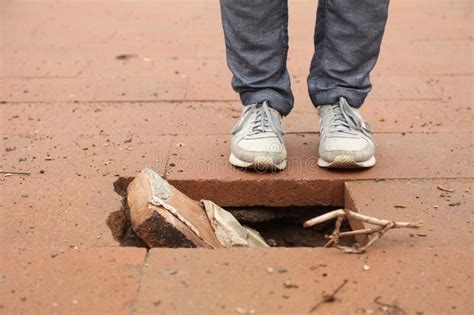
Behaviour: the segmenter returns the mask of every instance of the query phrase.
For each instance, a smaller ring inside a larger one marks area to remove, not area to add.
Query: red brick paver
[[[275,174],[261,174],[254,172],[244,172],[234,168],[227,162],[229,151],[229,136],[177,136],[171,148],[167,178],[175,184],[178,188],[196,198],[206,198],[214,200],[223,205],[259,205],[270,203],[277,206],[318,204],[343,205],[343,182],[351,180],[374,179],[421,178],[473,178],[473,168],[468,166],[473,160],[457,160],[457,156],[470,156],[472,151],[471,134],[458,133],[422,134],[388,134],[374,134],[378,145],[378,163],[374,168],[364,171],[330,171],[318,168],[316,152],[319,141],[317,134],[298,134],[286,136],[289,168],[285,171]],[[228,190],[239,191],[239,194],[228,194]],[[210,186],[202,184],[208,181]]]
[[[237,314],[245,312],[259,314],[307,314],[320,299],[323,293],[330,293],[346,279],[350,281],[337,296],[335,303],[320,305],[317,314],[362,314],[376,311],[378,306],[374,301],[379,295],[382,302],[399,305],[408,315],[420,312],[427,314],[470,314],[474,309],[469,294],[472,290],[473,272],[468,268],[459,268],[459,261],[468,261],[474,258],[472,250],[458,251],[450,247],[433,249],[408,247],[404,244],[394,244],[388,248],[380,248],[378,252],[360,256],[344,254],[335,250],[313,249],[275,249],[267,250],[247,249],[219,250],[209,251],[153,249],[147,262],[137,306],[139,314]]]
[[[452,248],[460,253],[465,252],[472,253],[474,249],[473,235],[474,231],[473,208],[473,195],[474,183],[472,179],[440,180],[391,180],[376,182],[370,181],[346,183],[346,206],[369,215],[381,218],[400,221],[408,221],[412,222],[423,221],[423,230],[409,232],[401,230],[390,231],[389,237],[380,241],[381,246],[390,246],[396,244],[419,248],[424,247],[432,249],[439,248]],[[459,261],[457,269],[467,271],[471,268]],[[471,293],[473,293],[474,285],[471,278]],[[450,274],[447,269],[446,275]]]
[[[84,249],[72,247],[62,251],[52,250],[41,250],[28,248],[7,250],[2,250],[0,265],[0,311],[4,314],[127,314],[133,309],[133,304],[136,299],[141,276],[141,271],[146,253],[145,249],[129,248],[90,248]]]

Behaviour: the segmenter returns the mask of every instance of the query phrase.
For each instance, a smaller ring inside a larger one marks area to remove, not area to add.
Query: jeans
[[[343,95],[352,107],[360,107],[371,89],[370,74],[377,60],[388,14],[389,0],[319,0],[314,41],[315,49],[307,81],[309,94],[315,106],[335,103]],[[294,101],[287,66],[288,40],[288,0],[220,0],[223,26],[224,30],[228,65],[233,74],[232,87],[240,96],[242,103],[246,105],[268,100],[273,108],[277,109],[282,115],[286,115],[291,111]]]

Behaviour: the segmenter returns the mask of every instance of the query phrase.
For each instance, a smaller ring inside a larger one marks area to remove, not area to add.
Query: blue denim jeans
[[[377,60],[388,14],[389,0],[319,0],[314,40],[315,50],[307,81],[310,98],[315,106],[334,103],[343,95],[352,107],[360,107],[371,89],[370,74]],[[287,66],[288,40],[288,0],[220,0],[223,25],[224,30],[228,65],[233,74],[232,87],[239,94],[244,105],[260,102],[267,99],[282,115],[286,115],[291,111],[294,101]]]

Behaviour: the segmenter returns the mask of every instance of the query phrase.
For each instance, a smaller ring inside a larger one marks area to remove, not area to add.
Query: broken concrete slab
[[[127,186],[127,201],[130,221],[134,232],[150,247],[191,247],[218,248],[222,247],[217,238],[204,210],[199,203],[191,199],[172,186],[151,169],[146,168]]]
[[[202,200],[201,203],[205,210],[216,236],[221,244],[226,248],[235,247],[269,247],[269,246],[262,237],[259,232],[251,228],[241,225],[237,219],[229,212],[223,209],[211,201],[207,200]]]
[[[189,198],[177,190],[150,168],[146,168],[135,178],[120,177],[114,184],[114,190],[123,197],[121,209],[110,214],[106,222],[112,233],[112,236],[124,246],[153,247],[202,247],[206,248],[255,247],[265,247],[269,246],[257,231],[242,225],[232,214],[209,200],[203,200],[199,203]]]

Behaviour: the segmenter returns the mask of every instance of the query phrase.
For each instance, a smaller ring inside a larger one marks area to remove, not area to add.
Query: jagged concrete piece
[[[130,218],[133,230],[149,247],[189,247],[222,248],[209,221],[205,211],[197,201],[191,199],[171,185],[150,168],[145,168],[127,187],[127,199],[130,212]]]
[[[201,203],[207,214],[216,236],[221,244],[226,248],[237,247],[270,247],[268,245],[258,231],[242,225],[239,222],[231,213],[225,210],[211,201],[207,200],[201,200]]]

